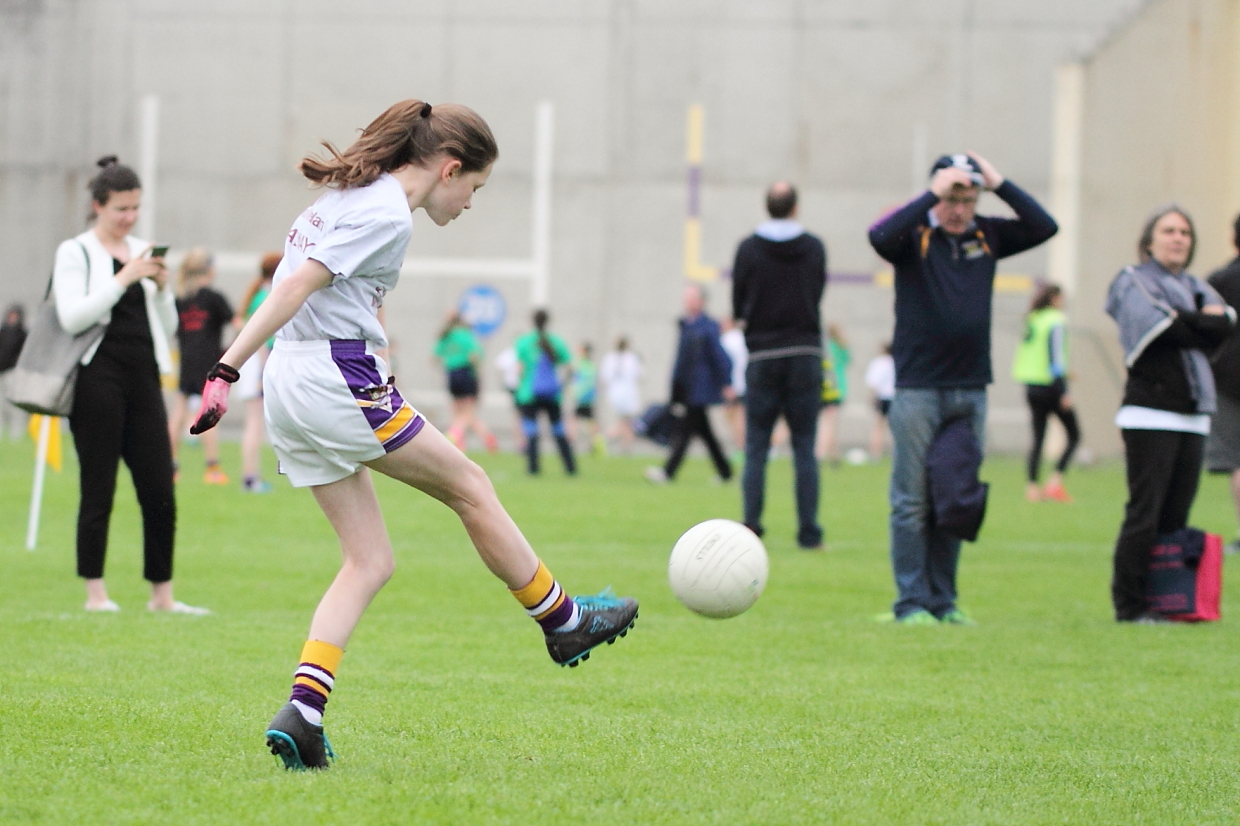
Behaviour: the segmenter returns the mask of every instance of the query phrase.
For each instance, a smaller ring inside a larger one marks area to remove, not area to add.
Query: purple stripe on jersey
[[[546,633],[553,631],[571,620],[575,604],[572,598],[566,595],[560,606],[548,615],[537,621]]]
[[[291,694],[290,701],[296,700],[323,714],[328,697],[306,686],[298,684],[294,686]]]

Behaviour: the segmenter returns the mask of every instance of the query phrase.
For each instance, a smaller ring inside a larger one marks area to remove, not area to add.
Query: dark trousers
[[[77,528],[77,574],[86,579],[102,579],[119,465],[122,458],[130,471],[143,519],[144,578],[153,583],[171,581],[176,517],[173,469],[167,419],[158,371],[149,348],[140,361],[125,348],[101,347],[91,362],[80,369],[69,423],[79,460],[81,495]]]
[[[549,398],[535,398],[528,404],[519,406],[526,443],[527,471],[530,475],[537,475],[540,471],[538,415],[540,411],[546,414],[564,466],[565,472],[570,475],[576,475],[575,460],[571,444],[567,438],[562,419],[561,405],[557,399]]]
[[[1031,412],[1033,440],[1027,463],[1027,474],[1030,482],[1038,482],[1044,438],[1050,415],[1056,415],[1066,430],[1067,443],[1061,456],[1055,468],[1060,474],[1065,471],[1080,441],[1080,431],[1075,411],[1070,407],[1065,410],[1062,406],[1063,393],[1053,386],[1041,385],[1026,385],[1026,399]]]
[[[1198,486],[1202,466],[1205,436],[1175,431],[1134,430],[1126,429],[1121,432],[1125,447],[1126,470],[1129,495],[1124,518],[1115,547],[1113,563],[1112,596],[1117,620],[1131,620],[1147,610],[1146,583],[1150,553],[1158,535],[1185,527]]]
[[[712,430],[706,406],[684,405],[684,414],[676,417],[669,443],[670,452],[664,468],[666,475],[669,479],[673,478],[682,462],[693,435],[700,436],[708,450],[717,472],[721,479],[728,480],[732,478],[732,468]]]
[[[773,359],[751,360],[746,368],[746,435],[745,464],[742,477],[744,524],[761,536],[763,532],[761,521],[764,508],[766,467],[774,426],[780,415],[784,416],[790,430],[793,458],[799,546],[812,548],[821,544],[824,532],[818,523],[819,481],[818,464],[813,453],[823,381],[822,360],[819,356],[800,355]]]

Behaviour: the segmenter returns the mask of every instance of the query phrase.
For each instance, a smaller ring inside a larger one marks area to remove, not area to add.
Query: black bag
[[[634,430],[636,434],[652,441],[661,446],[666,446],[669,442],[674,426],[675,418],[670,405],[662,404],[656,404],[648,407],[646,411],[634,421]]]
[[[945,422],[929,448],[926,459],[929,495],[932,502],[931,519],[933,526],[946,533],[963,540],[975,541],[984,520],[988,495],[988,484],[977,479],[982,459],[982,451],[968,417],[960,416]]]
[[[72,410],[76,380],[82,357],[106,333],[106,326],[100,323],[76,335],[65,332],[60,324],[52,291],[52,279],[49,278],[47,291],[32,320],[29,333],[16,364],[9,376],[7,397],[12,404],[30,413],[55,416],[68,416]],[[89,254],[79,242],[87,263],[87,284],[89,289],[90,265]]]

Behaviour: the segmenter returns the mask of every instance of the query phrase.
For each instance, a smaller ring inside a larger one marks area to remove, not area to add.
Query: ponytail
[[[556,363],[556,357],[554,349],[550,340],[546,332],[546,327],[549,320],[549,315],[546,310],[540,309],[533,314],[533,322],[538,334],[539,345],[543,352],[551,359],[552,363]]]
[[[408,164],[427,166],[437,154],[444,153],[460,161],[462,172],[475,172],[485,170],[498,156],[497,144],[489,127],[479,115],[467,107],[457,104],[442,104],[436,107],[422,101],[411,99],[394,104],[363,130],[361,136],[343,153],[328,141],[321,142],[329,154],[326,159],[307,155],[298,166],[304,176],[315,184],[341,188],[366,186],[383,174]]]

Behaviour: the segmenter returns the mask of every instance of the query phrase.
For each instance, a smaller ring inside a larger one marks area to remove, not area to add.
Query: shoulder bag
[[[105,334],[106,326],[101,322],[74,336],[65,332],[59,321],[52,289],[52,279],[49,279],[47,292],[32,321],[29,334],[9,378],[8,400],[17,407],[31,413],[55,416],[68,416],[72,409],[77,376],[82,357]],[[86,249],[78,242],[87,262],[87,287],[89,291],[90,259]]]

